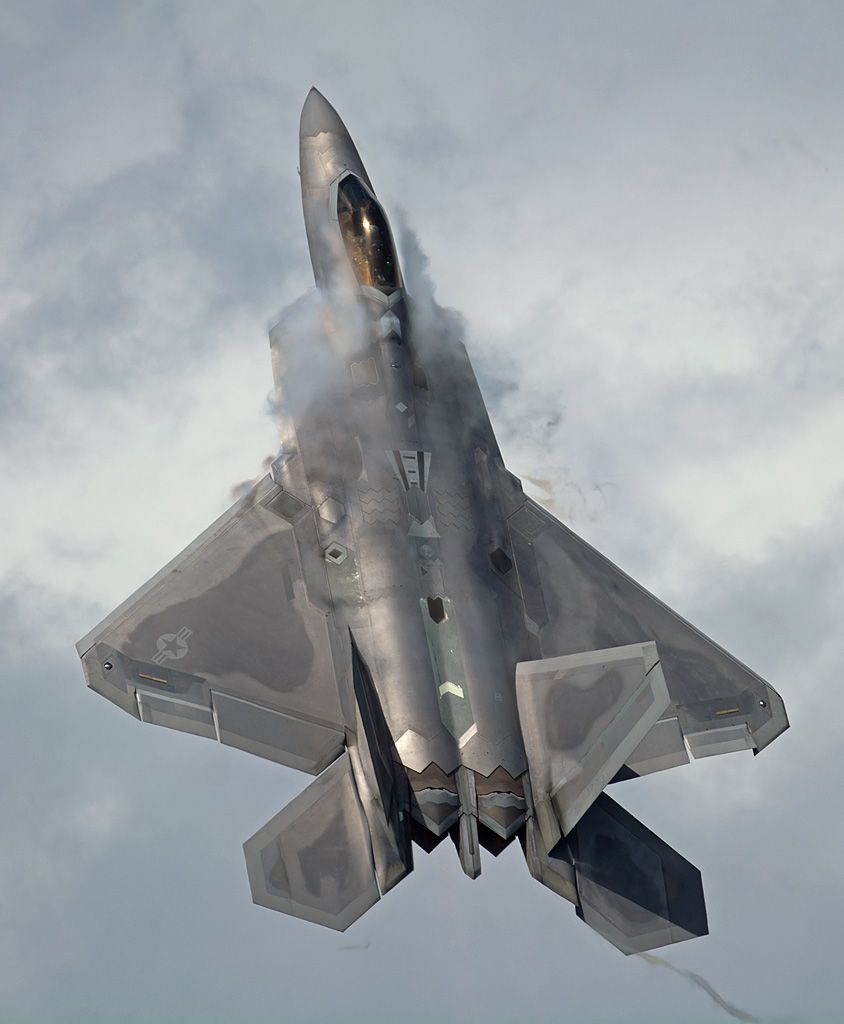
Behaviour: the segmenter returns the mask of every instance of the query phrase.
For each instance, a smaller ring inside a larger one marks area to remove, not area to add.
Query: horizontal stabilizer
[[[564,834],[569,833],[630,756],[638,748],[670,703],[654,642],[649,642],[518,664],[516,674],[517,703],[528,763],[535,811],[546,853],[550,851]]]
[[[358,794],[348,752],[344,753],[298,796],[243,845],[253,900],[257,904],[338,930],[343,931],[376,903],[379,897],[368,824]]]

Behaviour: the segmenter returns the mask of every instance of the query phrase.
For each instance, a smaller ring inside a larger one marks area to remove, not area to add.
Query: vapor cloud
[[[262,478],[269,470],[272,463],[276,455],[269,454],[262,460],[260,473],[254,477],[240,481],[232,486],[229,491],[229,497],[232,502],[238,501],[246,495]]]

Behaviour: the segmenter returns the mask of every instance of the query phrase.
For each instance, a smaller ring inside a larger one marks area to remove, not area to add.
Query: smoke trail
[[[705,991],[713,1001],[734,1019],[752,1024],[762,1024],[761,1019],[744,1011],[725,1000],[703,976],[679,967],[664,959],[650,953],[642,952],[637,955],[651,965],[663,967],[687,979]]]

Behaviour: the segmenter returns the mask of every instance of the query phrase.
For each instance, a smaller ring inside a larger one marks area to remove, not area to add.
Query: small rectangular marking
[[[170,685],[167,680],[147,674],[143,673],[138,673],[139,678],[145,679],[166,685]]]
[[[714,713],[717,715],[725,715],[729,714],[740,713],[740,708],[731,708],[729,709],[719,710]]]

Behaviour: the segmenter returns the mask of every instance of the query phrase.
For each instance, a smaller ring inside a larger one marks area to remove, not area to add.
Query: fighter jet
[[[77,644],[88,685],[137,719],[211,739],[316,776],[316,780],[243,845],[254,903],[344,931],[412,870],[414,846],[428,852],[449,835],[467,876],[479,877],[482,847],[495,855],[518,838],[531,876],[575,905],[578,916],[627,955],[701,935],[708,931],[700,871],[607,795],[609,785],[726,752],[763,749],[789,726],[783,702],[771,686],[661,602],[524,493],[520,480],[505,466],[464,344],[408,296],[391,227],[350,135],[333,107],[313,88],[302,109],[299,144],[301,191],[316,290],[269,331],[282,444],[266,476],[172,561]]]

